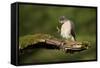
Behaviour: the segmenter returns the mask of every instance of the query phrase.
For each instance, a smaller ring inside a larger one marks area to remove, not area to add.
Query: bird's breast
[[[69,36],[71,32],[71,25],[70,21],[68,21],[64,23],[61,27],[61,36],[65,37],[65,38]]]

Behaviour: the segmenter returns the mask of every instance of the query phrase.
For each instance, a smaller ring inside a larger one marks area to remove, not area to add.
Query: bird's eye
[[[60,21],[65,20],[65,16],[61,16],[59,19]]]

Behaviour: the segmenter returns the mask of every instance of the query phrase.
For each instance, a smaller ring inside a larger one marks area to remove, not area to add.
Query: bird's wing
[[[61,25],[63,24],[58,24],[57,29],[60,34]]]
[[[70,20],[71,24],[71,28],[72,27],[71,29],[71,33],[75,40],[76,40],[76,38],[75,27],[74,23],[71,21]]]

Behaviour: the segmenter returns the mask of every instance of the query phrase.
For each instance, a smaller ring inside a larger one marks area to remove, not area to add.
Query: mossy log
[[[71,52],[72,53],[78,51],[76,52],[82,51],[88,49],[89,45],[89,42],[87,41],[83,42],[73,41],[64,40],[56,38],[48,34],[35,34],[33,35],[27,35],[19,38],[19,50],[22,50],[28,47],[33,47],[31,48],[39,47],[46,48],[50,49],[48,48],[57,49],[61,49],[65,51],[67,54],[67,52]]]

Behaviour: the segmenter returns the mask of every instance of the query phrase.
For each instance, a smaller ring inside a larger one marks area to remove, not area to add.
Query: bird
[[[59,19],[59,23],[61,24],[60,33],[61,37],[62,37],[67,40],[76,41],[76,40],[75,27],[73,22],[64,16],[60,16]]]

